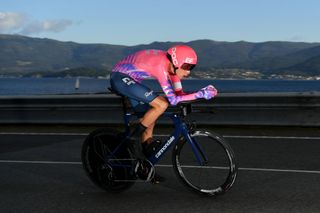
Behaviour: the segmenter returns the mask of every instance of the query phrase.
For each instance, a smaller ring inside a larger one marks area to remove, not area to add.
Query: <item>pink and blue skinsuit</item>
[[[141,82],[146,78],[154,77],[158,81],[167,98],[171,105],[176,105],[181,101],[185,101],[197,99],[197,93],[187,94],[183,93],[180,79],[175,75],[169,74],[168,67],[170,62],[165,51],[152,49],[150,50],[145,50],[139,51],[134,54],[128,56],[115,65],[112,71],[110,80],[112,88],[119,93],[126,96],[130,99],[132,106],[139,111],[141,107],[139,108],[139,104],[147,103],[148,104],[154,100],[158,96],[153,91],[142,83]],[[147,109],[144,106],[142,111]]]

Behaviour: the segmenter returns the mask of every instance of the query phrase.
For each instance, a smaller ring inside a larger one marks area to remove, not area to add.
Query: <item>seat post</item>
[[[129,124],[132,117],[133,116],[137,116],[134,111],[132,112],[130,111],[131,107],[128,97],[124,96],[124,95],[119,93],[112,88],[109,87],[108,89],[114,94],[120,97],[121,99],[122,108],[123,114],[123,118],[125,126],[125,133],[128,134],[130,133],[130,124]]]

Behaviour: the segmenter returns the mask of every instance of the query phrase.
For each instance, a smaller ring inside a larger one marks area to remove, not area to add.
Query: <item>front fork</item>
[[[195,140],[195,138],[191,137],[192,135],[197,134],[196,129],[196,124],[194,121],[192,122],[187,123],[188,129],[188,134],[185,134],[184,136],[189,144],[190,144],[194,154],[199,164],[199,165],[203,166],[207,164],[208,160],[208,159],[205,154],[203,148],[202,148],[200,143]]]

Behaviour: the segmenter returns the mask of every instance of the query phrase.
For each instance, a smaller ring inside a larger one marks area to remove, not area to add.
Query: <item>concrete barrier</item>
[[[191,120],[196,120],[198,124],[213,125],[254,125],[277,126],[305,126],[320,127],[320,92],[311,92],[309,93],[268,93],[264,94],[260,93],[229,93],[221,94],[212,100],[199,102],[193,104],[194,112],[190,117]],[[118,124],[122,123],[122,117],[121,102],[120,98],[112,94],[91,94],[87,95],[56,95],[40,96],[0,97],[0,124],[91,124]],[[170,122],[164,119],[159,122],[166,123]],[[175,110],[171,106],[169,110]]]

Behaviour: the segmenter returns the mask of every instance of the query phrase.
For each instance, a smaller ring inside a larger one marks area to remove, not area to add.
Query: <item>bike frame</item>
[[[186,140],[191,146],[195,154],[195,155],[199,162],[201,162],[199,153],[198,152],[200,151],[195,143],[196,143],[190,136],[189,129],[187,125],[180,117],[177,113],[175,113],[165,112],[163,116],[168,117],[171,119],[175,127],[173,133],[165,139],[161,148],[159,148],[157,152],[149,158],[149,161],[154,165],[160,160],[169,149],[172,145],[176,144],[180,139],[183,136]]]
[[[195,156],[199,163],[199,165],[203,165],[206,161],[207,158],[206,158],[202,149],[198,143],[191,138],[188,126],[187,125],[183,119],[178,115],[178,113],[169,112],[165,112],[162,116],[167,117],[169,117],[172,121],[175,127],[173,133],[172,133],[164,140],[163,144],[154,155],[150,156],[148,159],[153,165],[157,164],[158,161],[162,158],[172,145],[176,144],[180,139],[182,137],[184,137],[189,144],[190,144]],[[126,127],[125,132],[126,138],[127,138],[130,132],[130,127],[129,123],[135,115],[131,113],[125,112],[124,117],[124,122]],[[125,142],[127,141],[122,141]],[[120,144],[119,147],[121,146]]]

